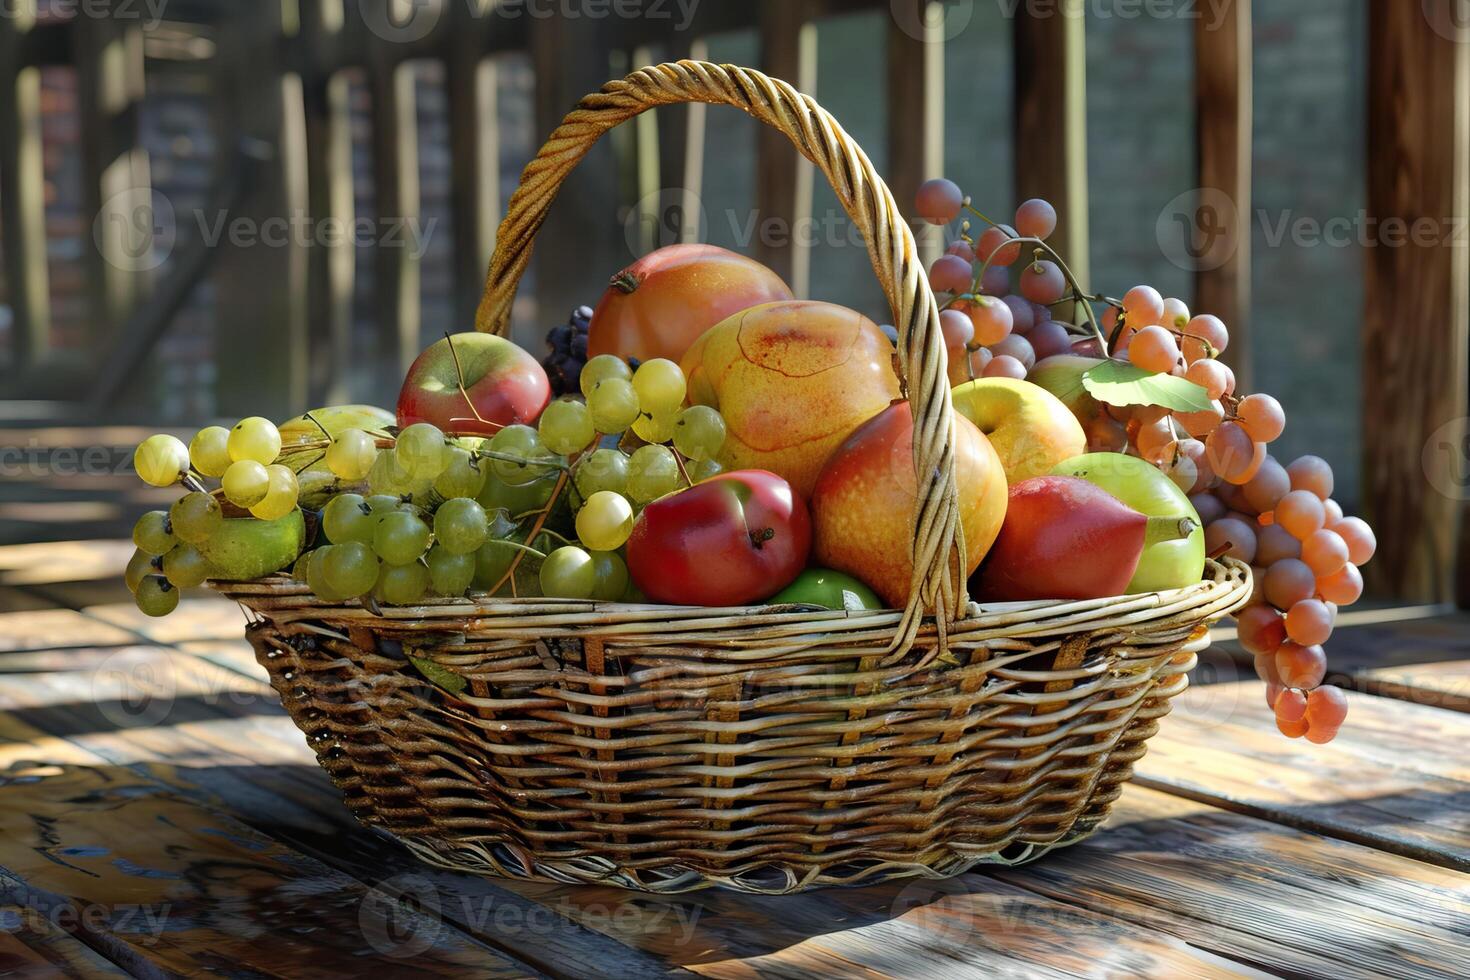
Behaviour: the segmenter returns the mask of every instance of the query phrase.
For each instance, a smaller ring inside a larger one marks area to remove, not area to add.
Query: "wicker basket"
[[[682,61],[642,70],[583,100],[528,168],[499,235],[478,327],[502,332],[535,236],[563,179],[606,130],[654,106],[694,101],[735,106],[781,131],[827,176],[867,243],[901,331],[898,362],[915,406],[915,467],[930,477],[916,504],[912,598],[904,611],[849,613],[794,607],[704,609],[480,597],[385,610],[322,602],[288,578],[213,586],[259,614],[249,636],[282,701],[360,820],[393,833],[429,863],[474,873],[676,892],[717,885],[770,894],[905,875],[949,876],[982,862],[1017,863],[1086,837],[1098,827],[1207,640],[1207,625],[1245,603],[1250,573],[1239,563],[1209,563],[1205,582],[1174,592],[1078,602],[978,606],[966,600],[961,570],[946,363],[937,310],[908,226],[868,159],[824,110],[788,85],[743,68]]]

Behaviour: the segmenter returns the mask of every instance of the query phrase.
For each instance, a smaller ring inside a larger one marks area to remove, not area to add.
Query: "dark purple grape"
[[[567,325],[561,325],[553,328],[547,335],[547,342],[549,349],[559,352],[567,350],[575,335],[574,329]]]
[[[589,324],[594,314],[593,308],[584,305],[578,308],[572,313],[571,320],[574,323],[581,322]]]
[[[571,340],[570,350],[573,357],[578,359],[585,363],[587,356],[589,339],[587,335],[579,334]]]

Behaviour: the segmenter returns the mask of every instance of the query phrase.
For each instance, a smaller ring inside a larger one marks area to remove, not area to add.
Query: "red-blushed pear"
[[[729,470],[764,469],[782,475],[803,498],[809,498],[821,470],[834,449],[860,425],[884,410],[899,394],[899,384],[892,368],[893,347],[877,325],[857,311],[824,302],[792,302],[757,306],[729,318],[700,337],[683,359],[690,403],[715,407],[725,419],[729,433],[718,460]]]
[[[919,487],[912,456],[913,424],[910,403],[900,400],[860,427],[834,452],[819,476],[812,500],[815,563],[853,575],[871,586],[891,607],[900,608],[907,602],[913,574],[912,554]],[[955,463],[961,523],[964,533],[966,575],[972,573],[988,552],[1006,518],[1007,487],[1001,462],[986,437],[961,415],[955,415]]]
[[[1185,539],[1198,527],[1192,519],[1176,517],[1151,518],[1129,507],[1102,489],[1080,478],[1048,476],[1026,480],[1010,487],[1006,519],[995,544],[972,582],[972,595],[977,601],[1078,600],[1117,596],[1125,594],[1147,545],[1156,541]]]
[[[1060,462],[1086,452],[1087,437],[1080,424],[1065,404],[1046,390],[1027,381],[996,377],[969,382],[952,389],[954,409],[970,420],[988,438],[1002,462],[1008,483],[1012,485],[1048,473]]]
[[[534,423],[552,398],[546,372],[529,353],[507,340],[489,333],[462,333],[439,341],[423,352],[409,369],[397,405],[398,425],[403,428],[421,422],[431,423],[446,432],[491,435],[508,425]],[[470,404],[460,389],[460,369]]]
[[[792,300],[794,296],[785,282],[771,269],[751,259],[725,249],[705,244],[682,244],[662,248],[644,257],[615,276],[590,320],[588,348],[589,357],[608,354],[645,361],[662,357],[677,363],[704,332],[742,310],[767,303]]]

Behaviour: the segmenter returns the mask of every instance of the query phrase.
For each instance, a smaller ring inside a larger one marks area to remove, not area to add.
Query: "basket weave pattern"
[[[1205,581],[1175,592],[1077,602],[976,605],[965,598],[945,356],[936,308],[909,227],[868,160],[828,114],[789,86],[747,69],[683,61],[642,70],[584,100],[529,166],[500,233],[477,326],[502,333],[531,245],[561,182],[602,132],[652,106],[694,101],[734,105],[782,131],[823,172],[862,231],[900,329],[899,366],[914,407],[916,472],[924,474],[914,519],[912,599],[903,611],[848,613],[797,607],[706,609],[480,597],[381,610],[323,602],[283,575],[258,583],[211,583],[258,614],[249,638],[285,705],[359,820],[394,833],[426,861],[460,871],[675,892],[716,885],[769,894],[905,875],[947,876],[982,862],[1016,863],[1095,831],[1207,641],[1207,625],[1241,606],[1250,595],[1250,571],[1237,562],[1209,563]]]

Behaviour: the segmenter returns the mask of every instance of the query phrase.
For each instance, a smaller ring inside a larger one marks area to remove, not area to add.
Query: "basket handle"
[[[939,643],[926,662],[945,649],[948,623],[963,614],[966,603],[963,540],[955,478],[953,411],[949,395],[947,354],[939,323],[939,312],[911,230],[890,191],[865,154],[826,110],[790,85],[748,68],[685,60],[641,69],[589,96],[572,111],[525,170],[498,234],[476,323],[477,330],[506,335],[513,300],[534,249],[534,240],[564,180],[601,136],[615,126],[657,106],[695,102],[733,106],[780,131],[826,176],[851,219],[864,234],[872,262],[901,333],[898,346],[900,381],[911,400],[915,426],[913,455],[918,488],[910,598],[886,662],[896,664],[910,649],[927,610],[935,611]]]

